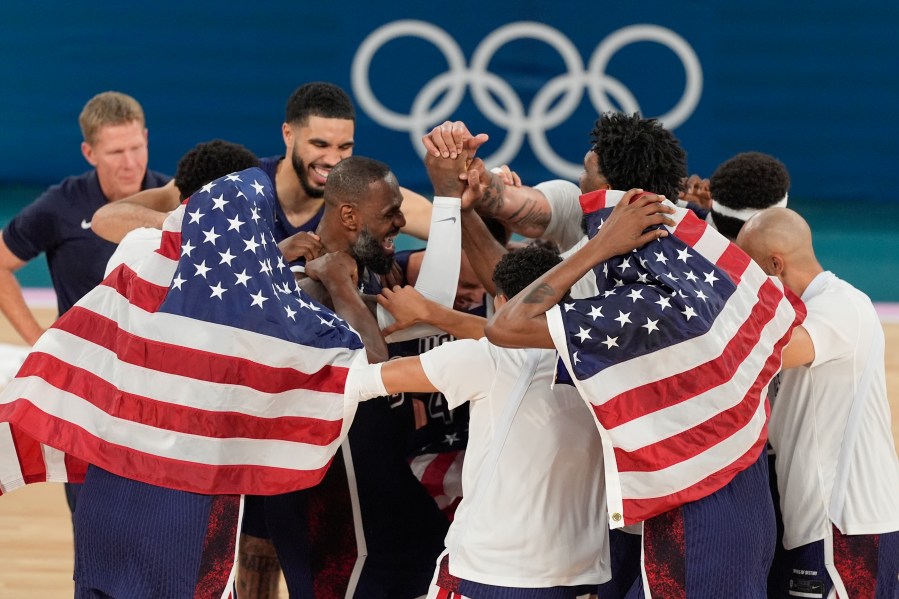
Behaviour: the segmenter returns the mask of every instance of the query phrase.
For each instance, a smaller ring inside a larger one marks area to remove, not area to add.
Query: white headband
[[[745,222],[747,220],[762,210],[771,207],[786,207],[788,200],[788,194],[787,194],[778,202],[765,208],[754,208],[732,209],[715,202],[712,205],[712,212],[720,215],[737,219]]]

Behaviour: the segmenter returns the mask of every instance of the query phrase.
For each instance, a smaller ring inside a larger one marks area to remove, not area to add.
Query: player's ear
[[[355,205],[347,203],[339,205],[339,211],[341,222],[346,229],[354,231],[360,228],[360,215]]]
[[[769,275],[776,276],[780,277],[784,271],[785,265],[782,256],[775,254],[770,257],[768,261],[768,265]]]
[[[508,302],[508,299],[504,293],[500,292],[494,297],[494,309],[498,309],[506,303]]]
[[[91,145],[87,142],[83,141],[81,145],[81,149],[83,156],[88,163],[92,166],[96,167],[97,161],[94,155],[93,149]]]

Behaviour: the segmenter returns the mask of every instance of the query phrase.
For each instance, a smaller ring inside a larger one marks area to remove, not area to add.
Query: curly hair
[[[644,119],[637,113],[630,115],[622,113],[604,113],[596,122],[591,134],[593,150],[597,154],[600,172],[613,189],[624,190],[639,188],[665,196],[672,200],[676,199],[687,174],[686,154],[676,137],[656,119]]]
[[[734,210],[750,209],[761,210],[772,206],[783,200],[789,190],[790,178],[785,165],[773,156],[758,152],[745,152],[736,155],[720,165],[711,176],[709,182],[712,199],[712,218],[718,231],[730,239],[735,239],[745,221],[730,215],[721,214],[715,210],[716,204]]]
[[[211,141],[198,144],[181,157],[177,165],[174,180],[183,200],[191,195],[205,184],[218,178],[234,172],[257,166],[259,162],[256,155],[242,145],[217,139]]]
[[[711,176],[709,182],[711,195],[714,201],[734,210],[747,208],[764,209],[781,201],[787,193],[790,185],[790,177],[784,164],[775,157],[759,152],[745,152],[736,155],[720,165]]]
[[[310,116],[351,120],[355,121],[355,113],[352,101],[346,92],[338,86],[327,82],[311,82],[298,87],[291,95],[286,105],[285,122],[294,125],[304,125]]]
[[[541,245],[534,244],[521,248],[515,249],[504,255],[496,265],[492,278],[498,292],[509,298],[513,297],[546,272],[562,261],[559,253]]]

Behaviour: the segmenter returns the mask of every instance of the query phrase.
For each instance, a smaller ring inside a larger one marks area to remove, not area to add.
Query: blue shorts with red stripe
[[[653,598],[678,599],[767,599],[767,576],[772,561],[775,543],[775,517],[768,481],[768,458],[763,450],[754,464],[740,473],[722,489],[706,497],[661,514],[644,522],[643,547],[644,571]],[[626,596],[630,599],[644,596],[643,581],[640,577]]]
[[[834,526],[833,531],[833,563],[849,598],[899,599],[899,532],[868,535],[844,535]],[[789,573],[788,578],[772,597],[788,599],[799,597],[810,599],[826,598],[834,586],[831,575],[825,566],[827,560],[825,542],[822,540],[786,551],[786,566]]]
[[[117,599],[170,598],[220,599],[229,589],[240,522],[240,495],[211,496],[172,490],[127,479],[90,465],[74,512],[76,598],[113,597]]]

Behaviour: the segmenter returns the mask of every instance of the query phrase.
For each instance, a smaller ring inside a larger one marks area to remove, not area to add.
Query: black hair
[[[514,249],[503,256],[496,265],[492,278],[497,290],[508,298],[512,298],[546,272],[562,261],[558,252],[539,245],[529,245],[523,248]]]
[[[789,190],[790,178],[785,165],[773,156],[758,152],[745,152],[736,155],[720,165],[711,176],[709,182],[712,199],[712,218],[718,231],[730,239],[735,239],[745,220],[717,212],[714,206],[719,205],[736,210],[749,208],[759,210],[773,206],[782,200]]]
[[[790,178],[785,165],[775,157],[759,152],[745,152],[736,155],[720,165],[711,176],[709,182],[711,195],[714,202],[735,210],[748,208],[763,209],[771,206],[782,200],[789,190]]]
[[[347,202],[355,204],[359,198],[364,198],[368,191],[370,185],[375,182],[386,179],[389,183],[396,184],[396,180],[387,164],[374,159],[357,155],[346,158],[333,167],[328,177],[324,192],[324,197],[326,204],[337,204],[341,202]]]
[[[512,233],[499,219],[485,215],[481,215],[480,217],[493,238],[500,244],[504,246],[509,243]]]
[[[327,82],[310,82],[299,87],[293,92],[287,102],[285,114],[285,122],[292,124],[305,124],[311,115],[327,118],[345,119],[355,121],[355,113],[352,101],[346,92],[338,86]]]
[[[255,154],[242,145],[217,139],[211,141],[198,144],[181,157],[177,165],[174,178],[175,184],[179,190],[181,200],[187,198],[207,183],[225,175],[259,165],[259,161]]]
[[[600,172],[613,189],[625,191],[634,187],[665,196],[673,201],[677,198],[687,173],[686,154],[676,137],[656,119],[644,119],[637,113],[630,115],[622,113],[604,113],[596,122],[591,134],[593,150],[597,154]]]

